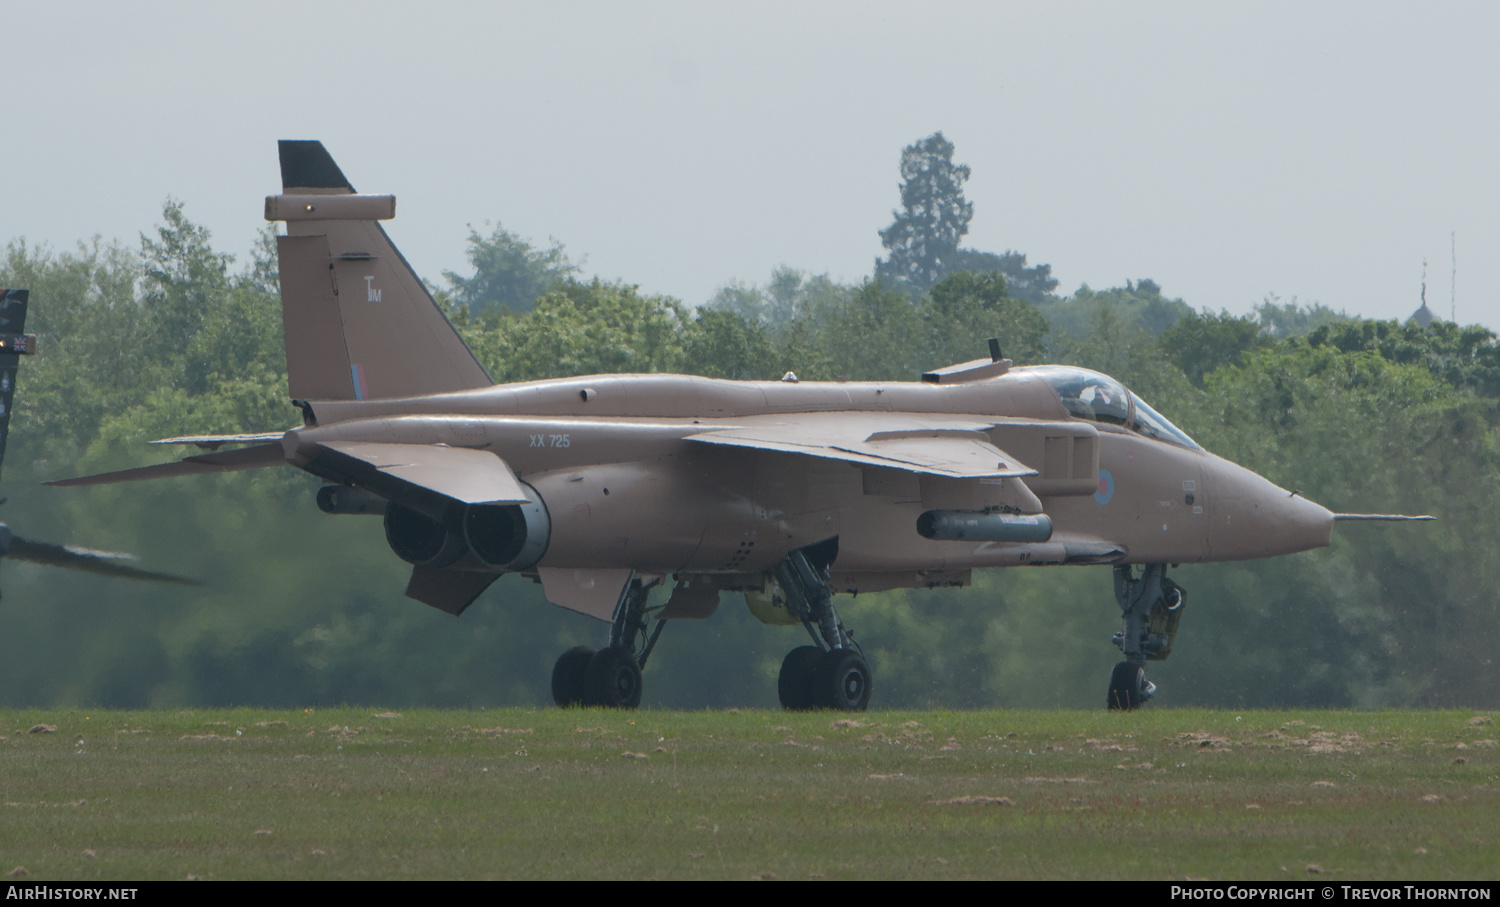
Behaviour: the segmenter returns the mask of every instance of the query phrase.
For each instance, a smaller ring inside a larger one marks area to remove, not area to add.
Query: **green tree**
[[[1346,352],[1366,351],[1376,353],[1389,362],[1419,365],[1454,387],[1469,389],[1490,400],[1500,399],[1500,349],[1494,333],[1479,325],[1464,327],[1451,322],[1435,322],[1424,328],[1414,322],[1361,320],[1339,321],[1322,325],[1308,334],[1307,341],[1314,348],[1327,346]]]
[[[1267,345],[1271,342],[1254,318],[1233,316],[1226,312],[1214,314],[1205,310],[1202,314],[1189,311],[1161,334],[1159,342],[1162,351],[1194,384],[1201,387],[1206,374],[1222,367],[1241,364],[1246,353]]]
[[[568,259],[562,244],[554,240],[549,248],[539,249],[497,223],[489,236],[483,236],[471,226],[466,254],[475,271],[471,277],[463,277],[451,271],[444,272],[453,301],[480,316],[501,308],[522,313],[530,311],[538,298],[564,280],[580,272],[580,268]]]
[[[209,230],[186,219],[181,202],[169,198],[162,211],[164,223],[156,229],[156,238],[141,234],[141,256],[143,267],[141,304],[145,318],[148,341],[159,350],[184,350],[197,333],[216,299],[229,290],[229,268],[234,256],[213,250]]]
[[[1044,357],[1043,341],[1048,328],[1046,321],[1032,306],[1009,296],[1006,279],[998,274],[965,271],[951,274],[933,286],[922,302],[920,311],[929,335],[927,357],[932,368],[982,357],[987,351],[985,340],[998,337],[1005,355],[1020,364],[1038,363]]]
[[[1475,400],[1436,379],[1422,366],[1393,363],[1368,350],[1348,352],[1292,341],[1246,355],[1245,364],[1214,370],[1204,383],[1215,414],[1197,426],[1197,439],[1207,447],[1337,511],[1435,513],[1439,521],[1423,525],[1340,524],[1328,549],[1262,562],[1184,568],[1184,583],[1213,608],[1204,610],[1181,663],[1199,679],[1185,701],[1272,705],[1293,702],[1336,707],[1479,704],[1500,690],[1486,662],[1497,643],[1496,558],[1492,541],[1497,530],[1496,437]]]
[[[1351,316],[1341,311],[1335,311],[1320,303],[1300,304],[1295,297],[1291,301],[1283,303],[1273,294],[1255,306],[1254,312],[1263,332],[1273,339],[1280,340],[1309,334],[1314,330],[1325,325],[1351,320]]]
[[[812,275],[783,265],[775,269],[765,287],[732,283],[721,287],[702,308],[733,312],[749,323],[760,324],[780,339],[794,324],[800,330],[806,330],[808,326],[825,324],[832,309],[848,300],[855,288],[839,284],[826,274]]]
[[[920,312],[904,294],[880,282],[867,281],[848,299],[832,308],[825,326],[815,332],[805,365],[792,365],[800,379],[913,380],[929,366],[925,361],[927,352]]]
[[[749,322],[733,311],[705,309],[681,331],[682,367],[685,372],[708,377],[747,380],[769,380],[781,377],[786,370],[784,363],[764,329],[757,323]]]
[[[142,380],[142,363],[148,347],[136,290],[142,272],[137,253],[116,243],[105,244],[96,237],[89,245],[80,243],[72,253],[28,246],[23,239],[8,243],[0,285],[31,288],[32,300],[27,327],[41,339],[38,352],[27,359],[18,378],[18,392],[8,459],[15,465],[26,457],[70,463],[94,436],[102,419],[130,405]]]
[[[1157,337],[1193,309],[1181,300],[1164,296],[1159,285],[1154,280],[1144,279],[1139,281],[1127,281],[1126,286],[1095,291],[1085,284],[1068,298],[1043,303],[1037,307],[1050,324],[1054,355],[1059,355],[1066,346],[1065,336],[1081,337],[1087,334],[1100,306],[1109,306],[1122,328],[1129,330],[1139,329],[1150,337]]]
[[[970,177],[970,168],[952,163],[953,145],[938,132],[903,149],[901,164],[901,208],[893,212],[896,221],[880,232],[882,244],[890,252],[886,258],[876,262],[875,277],[914,294],[924,291],[954,269],[960,240],[967,233],[974,206],[963,197],[963,185]]]
[[[508,315],[490,323],[462,323],[459,328],[482,364],[498,382],[516,381],[589,374],[667,372],[677,370],[682,356],[678,336],[687,319],[682,303],[670,297],[642,295],[636,286],[594,279],[588,283],[567,279],[539,298],[530,313]]]
[[[953,271],[957,272],[968,271],[1000,274],[1005,278],[1009,294],[1037,306],[1056,299],[1053,293],[1059,283],[1052,275],[1049,263],[1028,267],[1026,254],[1008,250],[1001,254],[961,248],[957,250]]]

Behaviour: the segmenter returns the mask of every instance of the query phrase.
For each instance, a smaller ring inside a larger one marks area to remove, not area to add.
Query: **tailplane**
[[[266,199],[266,220],[287,222],[287,236],[277,237],[290,395],[297,400],[360,400],[422,395],[489,387],[493,383],[377,221],[394,218],[394,196],[358,195],[319,141],[280,141],[279,146],[283,193]]]

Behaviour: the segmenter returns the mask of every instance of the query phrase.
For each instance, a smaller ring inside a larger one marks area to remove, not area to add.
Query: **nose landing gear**
[[[1172,648],[1186,601],[1186,591],[1165,576],[1166,564],[1145,565],[1140,578],[1134,577],[1134,568],[1128,564],[1114,567],[1115,596],[1122,611],[1124,626],[1111,640],[1125,655],[1125,660],[1117,664],[1112,673],[1107,694],[1107,707],[1111,710],[1134,710],[1149,700],[1156,691],[1156,686],[1145,678],[1145,662],[1166,660]]]

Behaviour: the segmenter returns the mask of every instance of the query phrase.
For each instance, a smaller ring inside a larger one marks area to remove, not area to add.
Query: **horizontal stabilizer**
[[[342,441],[320,442],[319,447],[332,453],[334,461],[343,460],[346,480],[380,492],[381,481],[372,481],[371,470],[467,504],[508,504],[527,503],[530,499],[508,464],[497,456],[486,451],[433,445]]]
[[[1335,513],[1333,517],[1335,521],[1401,522],[1406,521],[1433,521],[1435,517],[1428,515],[1371,514],[1353,513]]]
[[[994,425],[990,422],[909,414],[855,412],[851,413],[799,413],[747,419],[721,430],[710,430],[687,439],[696,442],[777,451],[841,460],[855,464],[893,468],[915,473],[961,478],[1025,477],[1039,473],[993,445],[985,431]]]
[[[134,560],[133,556],[33,541],[13,536],[5,555],[11,558],[52,566],[78,570],[110,576],[147,581],[157,581],[188,585],[201,585],[200,581],[175,575],[150,571],[135,567],[125,562]]]
[[[77,486],[107,484],[170,477],[244,470],[285,464],[285,454],[279,442],[188,457],[180,461],[42,483],[52,486]]]

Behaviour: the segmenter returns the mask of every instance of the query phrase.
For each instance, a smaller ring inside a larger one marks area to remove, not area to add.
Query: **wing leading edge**
[[[1037,475],[1037,471],[994,445],[986,432],[994,423],[983,421],[909,414],[859,412],[855,413],[799,413],[735,420],[736,424],[720,429],[710,429],[686,438],[691,442],[794,453],[849,462],[854,464],[901,469],[909,472],[956,478],[1018,478]]]
[[[73,478],[54,480],[42,484],[63,487],[106,484],[179,476],[234,471],[280,465],[286,463],[282,443],[276,442],[188,457],[179,461]]]

